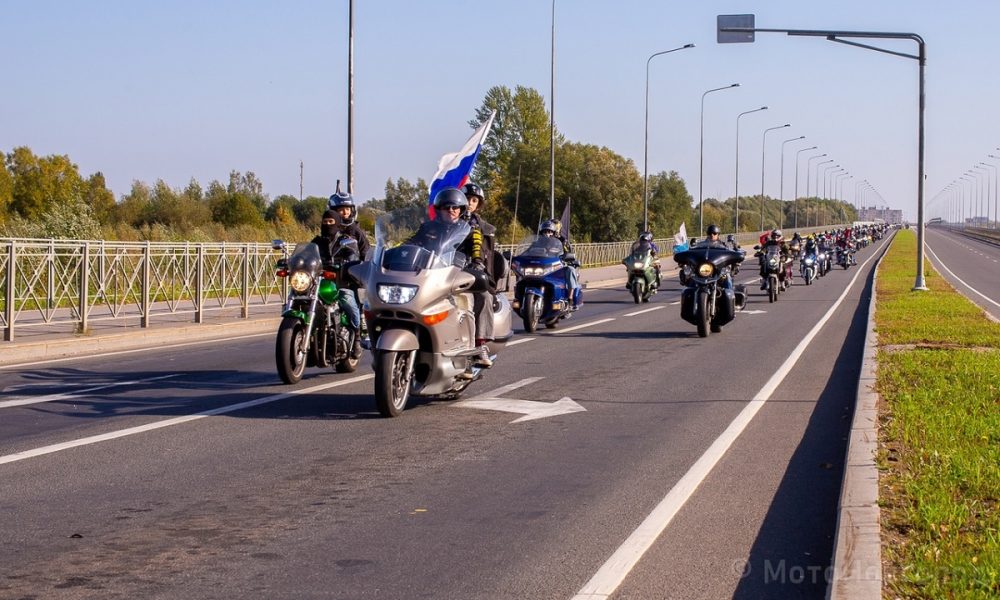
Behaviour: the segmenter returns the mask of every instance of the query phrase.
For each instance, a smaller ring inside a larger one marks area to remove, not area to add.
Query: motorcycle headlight
[[[418,286],[389,284],[379,284],[377,290],[380,300],[388,304],[405,304],[412,300],[418,291]]]
[[[768,262],[769,266],[775,268],[778,266],[778,259],[776,258],[770,258]]]
[[[312,276],[308,272],[302,271],[294,271],[289,280],[290,285],[293,290],[300,293],[304,292],[309,289],[312,283]]]
[[[642,269],[644,265],[642,262],[634,262],[633,264],[633,268],[636,269]]]
[[[808,265],[812,265],[814,261],[812,258],[806,258],[804,262]]]
[[[698,272],[699,276],[704,277],[710,277],[713,273],[715,269],[711,263],[704,263],[698,266]]]

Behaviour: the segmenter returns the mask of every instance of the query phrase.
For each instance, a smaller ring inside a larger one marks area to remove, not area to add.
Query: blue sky
[[[717,14],[755,13],[758,27],[918,32],[927,41],[927,200],[1000,145],[996,43],[1000,1],[782,1],[556,0],[556,123],[570,140],[607,146],[643,166],[643,95],[646,59],[652,53],[689,43],[697,47],[653,59],[650,74],[649,171],[678,170],[695,199],[698,193],[700,99],[703,91],[738,81],[742,87],[708,95],[705,107],[705,197],[733,195],[736,114],[766,104],[770,110],[743,117],[740,128],[740,193],[760,193],[762,131],[789,122],[793,127],[768,134],[765,155],[765,193],[778,196],[781,142],[804,134],[807,139],[785,145],[785,198],[792,198],[795,152],[815,144],[855,177],[844,185],[852,201],[855,181],[867,179],[891,206],[916,215],[917,62],[811,38],[759,33],[755,44],[718,45],[714,39]],[[305,195],[329,195],[337,178],[346,179],[347,0],[266,2],[262,1],[1,0],[0,36],[5,48],[4,87],[0,104],[0,150],[26,144],[39,154],[68,154],[86,175],[101,169],[117,196],[127,191],[133,179],[182,187],[191,179],[225,181],[231,169],[256,172],[270,195],[299,193],[299,160],[304,162]],[[386,178],[430,179],[441,154],[457,150],[471,131],[466,124],[491,85],[530,85],[549,97],[550,2],[546,0],[355,0],[355,193],[361,199],[382,196]],[[915,54],[913,42],[879,42],[886,47]],[[800,187],[804,187],[807,151],[801,155]]]

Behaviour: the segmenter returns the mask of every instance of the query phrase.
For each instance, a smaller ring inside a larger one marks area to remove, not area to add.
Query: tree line
[[[172,241],[266,241],[276,237],[300,241],[316,234],[327,197],[298,198],[285,193],[272,199],[263,192],[263,184],[252,171],[231,171],[225,183],[214,179],[205,187],[193,179],[183,188],[173,188],[160,179],[152,184],[134,180],[130,190],[116,200],[100,171],[85,177],[67,155],[36,156],[28,147],[18,147],[0,156],[0,237],[16,237]],[[542,95],[532,87],[491,87],[467,124],[475,129],[496,110],[497,116],[472,174],[488,195],[483,210],[487,219],[497,227],[500,242],[515,241],[532,232],[550,213],[549,177],[549,115]],[[603,146],[569,141],[557,130],[555,158],[555,218],[571,200],[571,238],[576,242],[609,242],[636,238],[643,225],[642,176],[632,161]],[[761,201],[764,205],[765,227],[790,226],[798,220],[800,226],[854,221],[856,212],[848,203],[811,197],[792,203],[766,197],[740,197],[740,230],[754,232],[760,225]],[[670,237],[684,221],[691,235],[697,235],[698,209],[677,171],[663,171],[650,175],[648,183],[649,227],[657,237]],[[424,180],[387,179],[382,197],[364,201],[358,216],[362,227],[373,232],[375,218],[384,211],[428,201],[428,183]],[[735,199],[706,199],[703,219],[731,232],[735,217]]]

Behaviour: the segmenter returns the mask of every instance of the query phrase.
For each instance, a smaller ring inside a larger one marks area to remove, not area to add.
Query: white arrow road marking
[[[83,395],[92,392],[109,388],[132,385],[171,378],[177,376],[177,374],[169,374],[171,375],[160,376],[144,379],[118,382],[67,392],[42,396],[31,397],[14,400],[0,401],[0,409],[56,401]]]
[[[452,404],[457,407],[510,412],[525,415],[511,422],[515,423],[578,412],[587,410],[567,396],[554,403],[503,398],[498,396],[543,379],[543,377],[531,377],[501,387],[486,393]]]
[[[665,307],[661,305],[634,312],[626,314],[622,316],[629,317],[634,316],[654,311],[664,308]]]

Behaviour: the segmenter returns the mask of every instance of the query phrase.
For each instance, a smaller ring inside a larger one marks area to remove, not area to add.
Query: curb
[[[877,336],[874,320],[878,269],[892,242],[891,238],[872,273],[872,293],[869,303],[868,324],[854,412],[848,440],[836,528],[833,557],[826,596],[827,600],[880,600],[882,596],[882,578],[880,524],[880,511],[878,503],[878,472],[876,461],[878,446],[878,416],[877,407],[880,397],[875,389],[877,372]]]
[[[80,336],[52,339],[35,342],[19,343],[3,346],[3,351],[0,355],[0,366],[14,366],[23,363],[81,356],[109,352],[133,350],[181,342],[197,342],[236,337],[269,331],[276,331],[281,320],[279,316],[257,319],[233,321],[144,330],[137,332],[97,335],[92,337]]]

